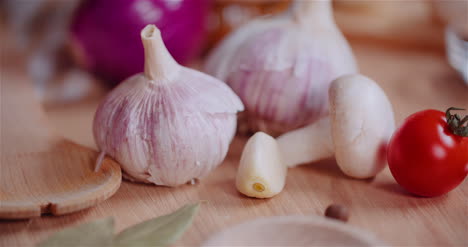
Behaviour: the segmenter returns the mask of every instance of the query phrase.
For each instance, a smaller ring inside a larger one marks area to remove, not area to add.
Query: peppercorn
[[[328,206],[325,211],[325,216],[329,218],[331,218],[345,222],[347,222],[349,218],[349,212],[348,208],[342,205],[336,204],[332,204]]]

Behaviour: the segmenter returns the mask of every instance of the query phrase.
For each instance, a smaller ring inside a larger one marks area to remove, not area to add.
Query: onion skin
[[[79,59],[81,64],[88,70],[110,83],[115,84],[135,74],[143,71],[144,66],[143,47],[141,43],[139,34],[142,28],[151,23],[156,25],[162,32],[164,42],[172,56],[180,63],[186,63],[198,55],[202,47],[206,30],[205,26],[207,13],[210,7],[210,1],[204,0],[174,1],[152,0],[85,0],[77,11],[71,26],[71,39],[74,52]]]

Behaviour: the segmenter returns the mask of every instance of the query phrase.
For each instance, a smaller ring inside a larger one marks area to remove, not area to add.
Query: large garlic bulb
[[[206,175],[223,161],[236,129],[236,112],[244,110],[240,100],[227,85],[208,75],[179,65],[171,56],[164,45],[159,30],[153,25],[148,25],[141,33],[145,54],[145,66],[144,73],[137,74],[129,78],[108,94],[99,107],[95,116],[93,129],[96,142],[100,150],[120,163],[126,175],[133,180],[169,186],[176,186]]]
[[[331,4],[329,0],[316,0],[312,1],[296,0],[289,10],[277,16],[259,18],[245,25],[227,37],[212,53],[205,64],[205,70],[210,74],[228,83],[231,88],[240,96],[245,106],[249,121],[253,130],[261,130],[272,134],[276,134],[300,127],[315,121],[328,112],[328,89],[331,81],[342,75],[357,72],[357,67],[351,49],[333,20]]]

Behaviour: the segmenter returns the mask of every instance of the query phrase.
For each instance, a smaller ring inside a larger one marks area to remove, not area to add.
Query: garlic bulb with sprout
[[[162,41],[160,31],[153,25],[148,25],[140,32],[145,52],[145,62],[144,73],[137,74],[127,79],[107,95],[99,107],[94,118],[93,129],[95,140],[102,154],[107,154],[119,162],[126,175],[132,180],[168,186],[176,186],[206,175],[223,161],[227,153],[229,145],[235,133],[237,117],[236,112],[244,110],[240,100],[227,85],[208,75],[179,65],[170,55]],[[100,162],[98,159],[97,169]]]
[[[205,66],[205,71],[226,82],[240,97],[244,103],[249,124],[253,131],[260,130],[274,135],[312,123],[328,113],[328,89],[331,81],[342,75],[357,72],[357,67],[350,47],[335,23],[333,18],[330,0],[320,0],[312,1],[296,0],[286,12],[276,16],[256,19],[240,28],[225,39],[213,52],[209,57]]]

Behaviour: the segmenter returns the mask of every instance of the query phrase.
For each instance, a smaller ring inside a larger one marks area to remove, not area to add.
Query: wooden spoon
[[[281,216],[259,219],[237,225],[215,235],[201,246],[212,246],[381,246],[385,245],[369,233],[335,220],[327,219],[323,217],[313,216]]]
[[[45,213],[60,215],[70,213],[90,207],[112,196],[120,186],[121,180],[121,171],[119,165],[110,159],[105,158],[99,172],[93,172],[95,161],[98,156],[97,152],[69,141],[56,135],[49,126],[44,113],[39,104],[35,99],[32,89],[23,75],[4,70],[0,78],[1,111],[0,142],[1,159],[0,166],[0,218],[11,219],[37,217]]]

